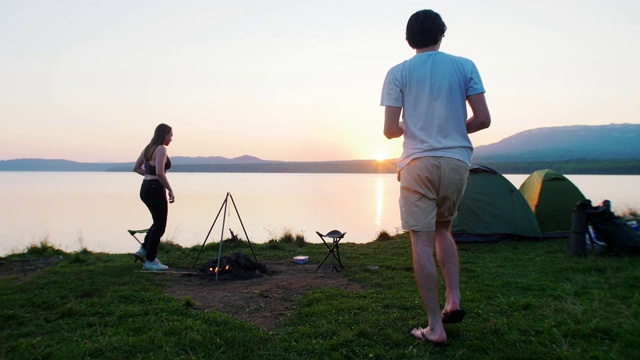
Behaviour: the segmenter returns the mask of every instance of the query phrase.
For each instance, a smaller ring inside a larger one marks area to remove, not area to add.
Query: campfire
[[[233,256],[223,256],[219,258],[215,258],[206,262],[201,266],[200,271],[209,275],[230,275],[243,278],[254,276],[258,270],[262,274],[266,273],[270,275],[264,264],[256,262],[250,257],[242,253],[237,253]]]

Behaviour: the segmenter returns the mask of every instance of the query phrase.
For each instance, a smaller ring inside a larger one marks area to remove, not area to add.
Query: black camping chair
[[[335,264],[334,260],[339,264],[340,268],[344,269],[345,268],[341,261],[339,250],[339,242],[343,239],[346,234],[341,232],[338,230],[333,230],[324,235],[317,231],[316,232],[323,242],[328,249],[328,253],[321,262],[316,269],[316,272],[322,266],[325,260],[329,257],[331,257],[331,272],[335,270],[340,273],[340,271]],[[325,240],[327,238],[333,239],[330,243]]]
[[[130,235],[142,246],[142,242],[136,237],[136,234],[140,234],[144,233],[145,234],[147,233],[149,229],[147,228],[148,229],[136,230],[127,230]],[[139,258],[138,256],[134,255],[134,263],[138,261],[144,262],[144,259]]]

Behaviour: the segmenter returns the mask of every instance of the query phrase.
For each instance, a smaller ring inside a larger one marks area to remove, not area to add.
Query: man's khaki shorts
[[[413,160],[403,168],[399,174],[401,186],[400,195],[400,213],[403,230],[426,231],[435,231],[436,221],[451,221],[456,214],[458,205],[464,193],[469,173],[469,166],[460,160],[444,157],[422,157]]]

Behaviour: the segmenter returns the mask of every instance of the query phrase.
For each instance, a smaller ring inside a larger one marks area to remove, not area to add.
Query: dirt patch
[[[28,258],[4,260],[0,261],[0,278],[20,278],[27,277],[43,269],[56,264],[65,258],[61,256],[57,256],[53,257],[48,257]]]
[[[348,281],[345,275],[345,271],[332,273],[330,266],[323,266],[316,272],[317,264],[296,264],[291,261],[263,261],[271,275],[257,273],[255,277],[244,279],[233,278],[227,275],[219,276],[217,283],[214,275],[206,275],[185,270],[185,272],[177,271],[156,275],[162,276],[165,292],[180,299],[191,298],[196,304],[196,308],[204,310],[213,309],[253,323],[268,331],[273,330],[282,325],[289,315],[294,312],[297,302],[303,293],[313,288],[332,287],[338,287],[350,292],[357,292],[365,290],[363,286]]]
[[[317,264],[295,264],[292,260],[274,261],[262,261],[270,274],[262,274],[257,271],[255,276],[243,279],[228,275],[220,276],[216,282],[215,276],[205,274],[192,269],[171,269],[166,272],[147,272],[152,276],[160,276],[165,291],[169,294],[183,300],[188,297],[194,301],[198,309],[205,310],[214,309],[245,321],[251,322],[268,331],[274,330],[283,324],[287,317],[295,311],[299,299],[307,291],[314,288],[337,287],[350,292],[358,292],[366,290],[363,286],[349,281],[346,275],[347,269],[337,272],[331,272],[331,266],[326,264],[316,271]],[[45,268],[56,264],[65,258],[60,257],[51,257],[15,259],[0,261],[0,279],[10,278],[25,279]]]

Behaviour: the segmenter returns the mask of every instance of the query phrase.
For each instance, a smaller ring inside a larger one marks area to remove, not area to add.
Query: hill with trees
[[[640,174],[640,124],[609,124],[611,125],[587,126],[583,125],[539,128],[521,132],[493,144],[476,147],[472,160],[473,165],[484,165],[506,174],[527,174],[539,169],[549,168],[567,174]],[[253,156],[246,155],[231,159],[218,156],[204,156],[194,157],[172,156],[172,172],[227,172],[272,173],[396,173],[396,160],[392,159],[383,161],[371,160],[321,161],[296,162],[265,160]],[[17,159],[0,161],[0,171],[110,171],[114,172],[131,171],[134,163],[87,163],[56,159]]]

